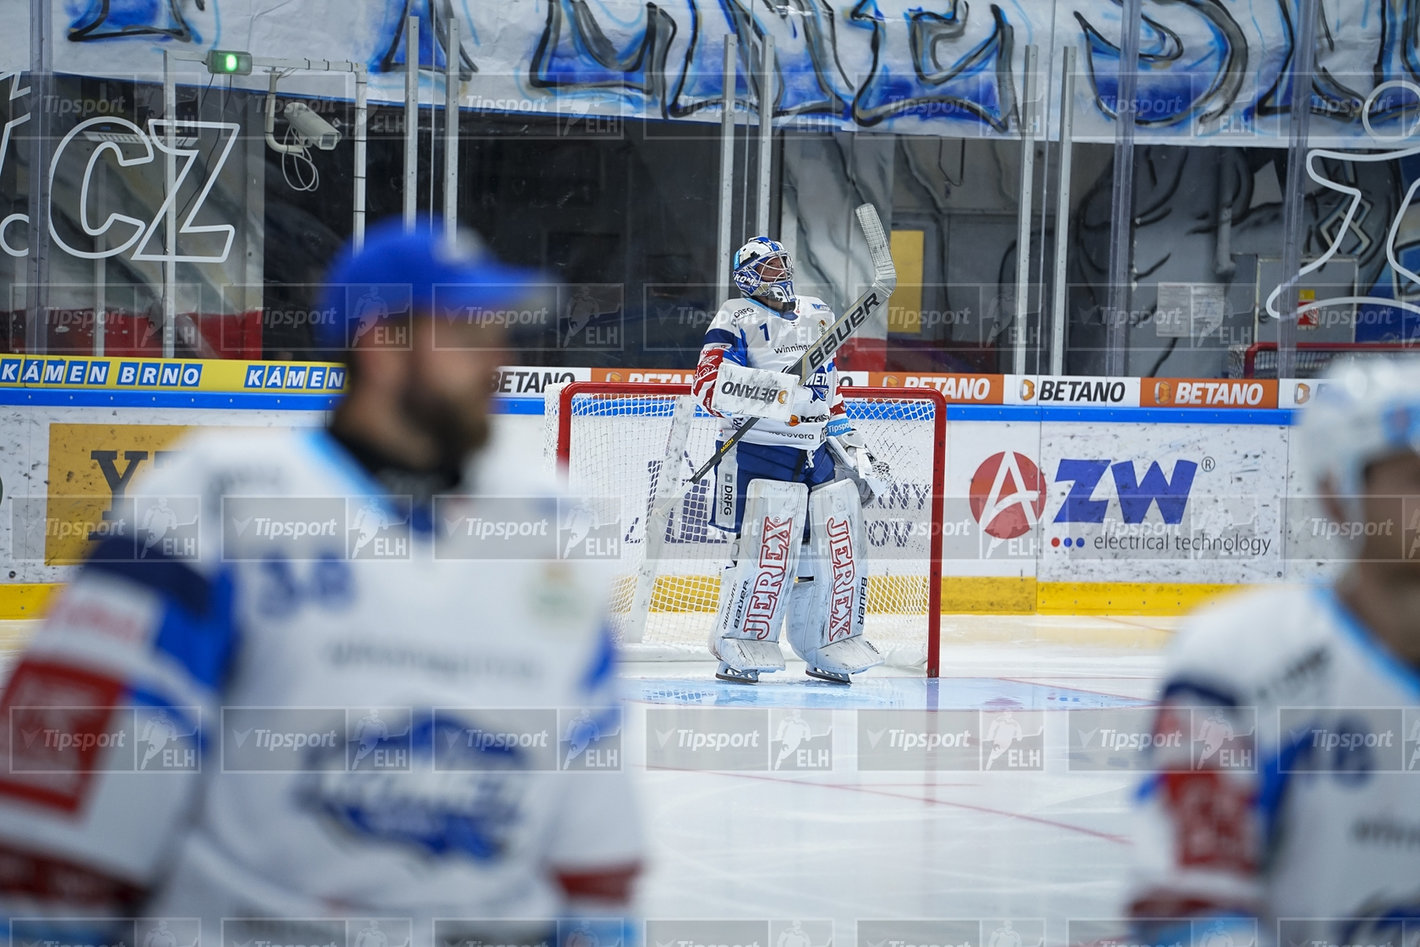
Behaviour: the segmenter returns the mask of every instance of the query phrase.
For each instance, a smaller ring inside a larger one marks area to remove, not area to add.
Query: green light
[[[209,72],[214,74],[233,75],[249,75],[252,70],[252,57],[250,53],[239,51],[213,49],[208,52],[206,62]]]

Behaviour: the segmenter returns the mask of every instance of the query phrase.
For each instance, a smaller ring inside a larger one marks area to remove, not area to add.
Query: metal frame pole
[[[28,353],[41,354],[48,351],[49,285],[49,191],[44,182],[49,181],[45,170],[49,157],[55,84],[52,68],[52,4],[47,0],[31,0],[30,9],[31,103],[29,158],[29,190],[27,204],[30,231],[26,265],[25,305],[28,312],[25,328],[25,348]]]
[[[1133,262],[1133,157],[1137,103],[1139,39],[1142,17],[1142,0],[1123,0],[1120,48],[1121,52],[1116,103],[1116,138],[1114,156],[1111,229],[1108,270],[1107,302],[1104,315],[1106,330],[1105,374],[1114,378],[1125,373],[1129,307],[1132,296]]]
[[[176,264],[177,211],[175,190],[176,170],[176,135],[177,117],[175,73],[171,52],[164,49],[164,78],[163,95],[165,119],[164,196],[166,203],[162,344],[163,358],[173,358],[175,354]]]
[[[1035,162],[1034,105],[1038,48],[1034,45],[1026,45],[1024,52],[1023,96],[1018,113],[1020,128],[1021,152],[1020,162],[1015,313],[1014,324],[1015,336],[1012,361],[1014,374],[1022,374],[1026,370],[1028,323],[1030,292],[1031,226]]]
[[[368,78],[364,64],[358,64],[355,72],[356,90],[355,117],[353,200],[353,241],[356,249],[362,249],[364,242],[366,209],[368,116]]]
[[[1285,280],[1279,302],[1277,378],[1291,377],[1295,374],[1297,319],[1307,180],[1305,168],[1311,116],[1311,94],[1316,40],[1317,0],[1299,0],[1297,40],[1293,50],[1288,145],[1283,213],[1282,273]]]
[[[723,67],[723,110],[721,128],[721,150],[719,184],[720,193],[718,229],[718,268],[716,282],[720,289],[720,299],[728,298],[730,294],[731,237],[735,130],[735,89],[737,70],[737,37],[733,34],[726,34],[725,41]]]
[[[1063,47],[1062,69],[1061,106],[1059,129],[1059,154],[1056,197],[1052,311],[1052,332],[1050,370],[1053,376],[1064,375],[1068,295],[1068,245],[1073,147],[1074,76],[1076,47],[1068,44]]]
[[[449,16],[447,34],[445,88],[445,138],[444,205],[443,213],[446,238],[453,242],[458,228],[458,199],[459,193],[458,170],[459,146],[459,26],[456,18]]]
[[[775,49],[773,36],[766,34],[763,38],[761,69],[758,153],[758,192],[756,222],[756,230],[758,234],[771,235],[770,216],[771,170],[773,132],[772,123],[776,94]]]
[[[419,25],[417,17],[411,16],[406,19],[405,42],[406,46],[405,103],[404,193],[403,209],[404,225],[408,232],[416,227],[418,159],[418,90],[420,63],[419,40]]]

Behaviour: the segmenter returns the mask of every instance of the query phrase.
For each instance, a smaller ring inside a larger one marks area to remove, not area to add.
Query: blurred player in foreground
[[[539,298],[533,274],[498,264],[469,237],[450,243],[439,226],[405,234],[397,222],[372,227],[361,252],[347,248],[334,264],[322,309],[335,316],[327,343],[347,349],[349,387],[325,430],[206,431],[127,495],[199,503],[201,534],[194,554],[137,553],[142,535],[106,537],[61,597],[0,696],[6,769],[0,773],[0,904],[15,922],[14,940],[98,944],[143,940],[145,918],[199,919],[201,943],[346,944],[376,917],[391,944],[555,943],[559,922],[597,914],[617,937],[640,860],[639,829],[625,772],[560,765],[561,721],[594,719],[600,735],[618,732],[614,655],[599,612],[608,579],[593,561],[557,561],[558,500],[486,447],[493,373],[504,353],[500,314]],[[392,313],[360,331],[353,301],[374,292]],[[357,515],[372,504],[387,509],[382,536],[365,543]],[[159,714],[171,719],[158,753],[133,749]],[[513,524],[495,537],[486,523]],[[197,933],[173,930],[184,944]]]
[[[720,663],[715,676],[728,682],[755,683],[760,673],[786,667],[778,639],[783,624],[791,647],[806,662],[808,675],[836,683],[850,683],[850,675],[882,663],[882,655],[864,636],[868,554],[860,507],[884,487],[888,472],[848,421],[833,361],[801,383],[789,371],[836,318],[822,299],[794,294],[792,262],[784,246],[766,237],[755,237],[735,253],[733,280],[744,297],[725,301],[707,329],[691,392],[712,413],[722,418],[722,443],[751,417],[760,420],[716,466],[711,525],[737,536],[722,582],[717,617],[709,648]]]
[[[1409,725],[1420,718],[1420,535],[1420,359],[1359,361],[1335,368],[1293,432],[1307,476],[1329,519],[1301,523],[1290,535],[1347,537],[1347,569],[1331,586],[1257,591],[1194,615],[1181,630],[1167,661],[1161,708],[1155,722],[1154,774],[1143,785],[1131,911],[1138,943],[1231,943],[1237,945],[1408,944],[1420,907],[1420,769],[1408,771]]]

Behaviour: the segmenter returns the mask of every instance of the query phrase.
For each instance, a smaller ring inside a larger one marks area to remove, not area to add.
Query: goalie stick
[[[823,334],[800,358],[791,369],[801,383],[824,366],[853,334],[867,322],[870,317],[885,305],[895,286],[897,278],[884,229],[875,207],[869,202],[855,208],[855,213],[866,240],[873,269],[873,283]],[[759,419],[752,416],[699,468],[688,478],[687,487],[701,480],[752,429]]]

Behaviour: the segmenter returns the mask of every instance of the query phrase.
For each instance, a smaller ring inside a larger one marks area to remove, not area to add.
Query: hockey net
[[[579,382],[546,392],[545,452],[564,470],[569,491],[589,504],[599,527],[619,523],[619,574],[612,590],[611,621],[632,659],[708,658],[708,641],[718,603],[720,573],[728,560],[730,537],[708,525],[713,472],[686,490],[683,481],[715,452],[719,421],[697,405],[691,414],[688,386]],[[845,399],[849,419],[891,471],[890,487],[863,510],[869,574],[865,633],[896,667],[925,667],[928,676],[937,677],[941,581],[941,531],[945,450],[945,401],[936,390],[856,388]],[[664,495],[685,492],[668,510],[659,551],[647,561],[646,525],[659,490]],[[669,445],[678,397],[689,427],[683,445]],[[674,480],[666,469],[674,463]]]
[[[1403,352],[1418,352],[1420,347],[1415,344],[1393,343],[1326,343],[1300,342],[1295,344],[1295,367],[1290,377],[1305,379],[1320,377],[1324,373],[1334,359],[1344,357],[1390,356]],[[1229,377],[1274,379],[1278,377],[1279,356],[1277,342],[1258,342],[1244,348],[1235,348],[1230,353]]]

